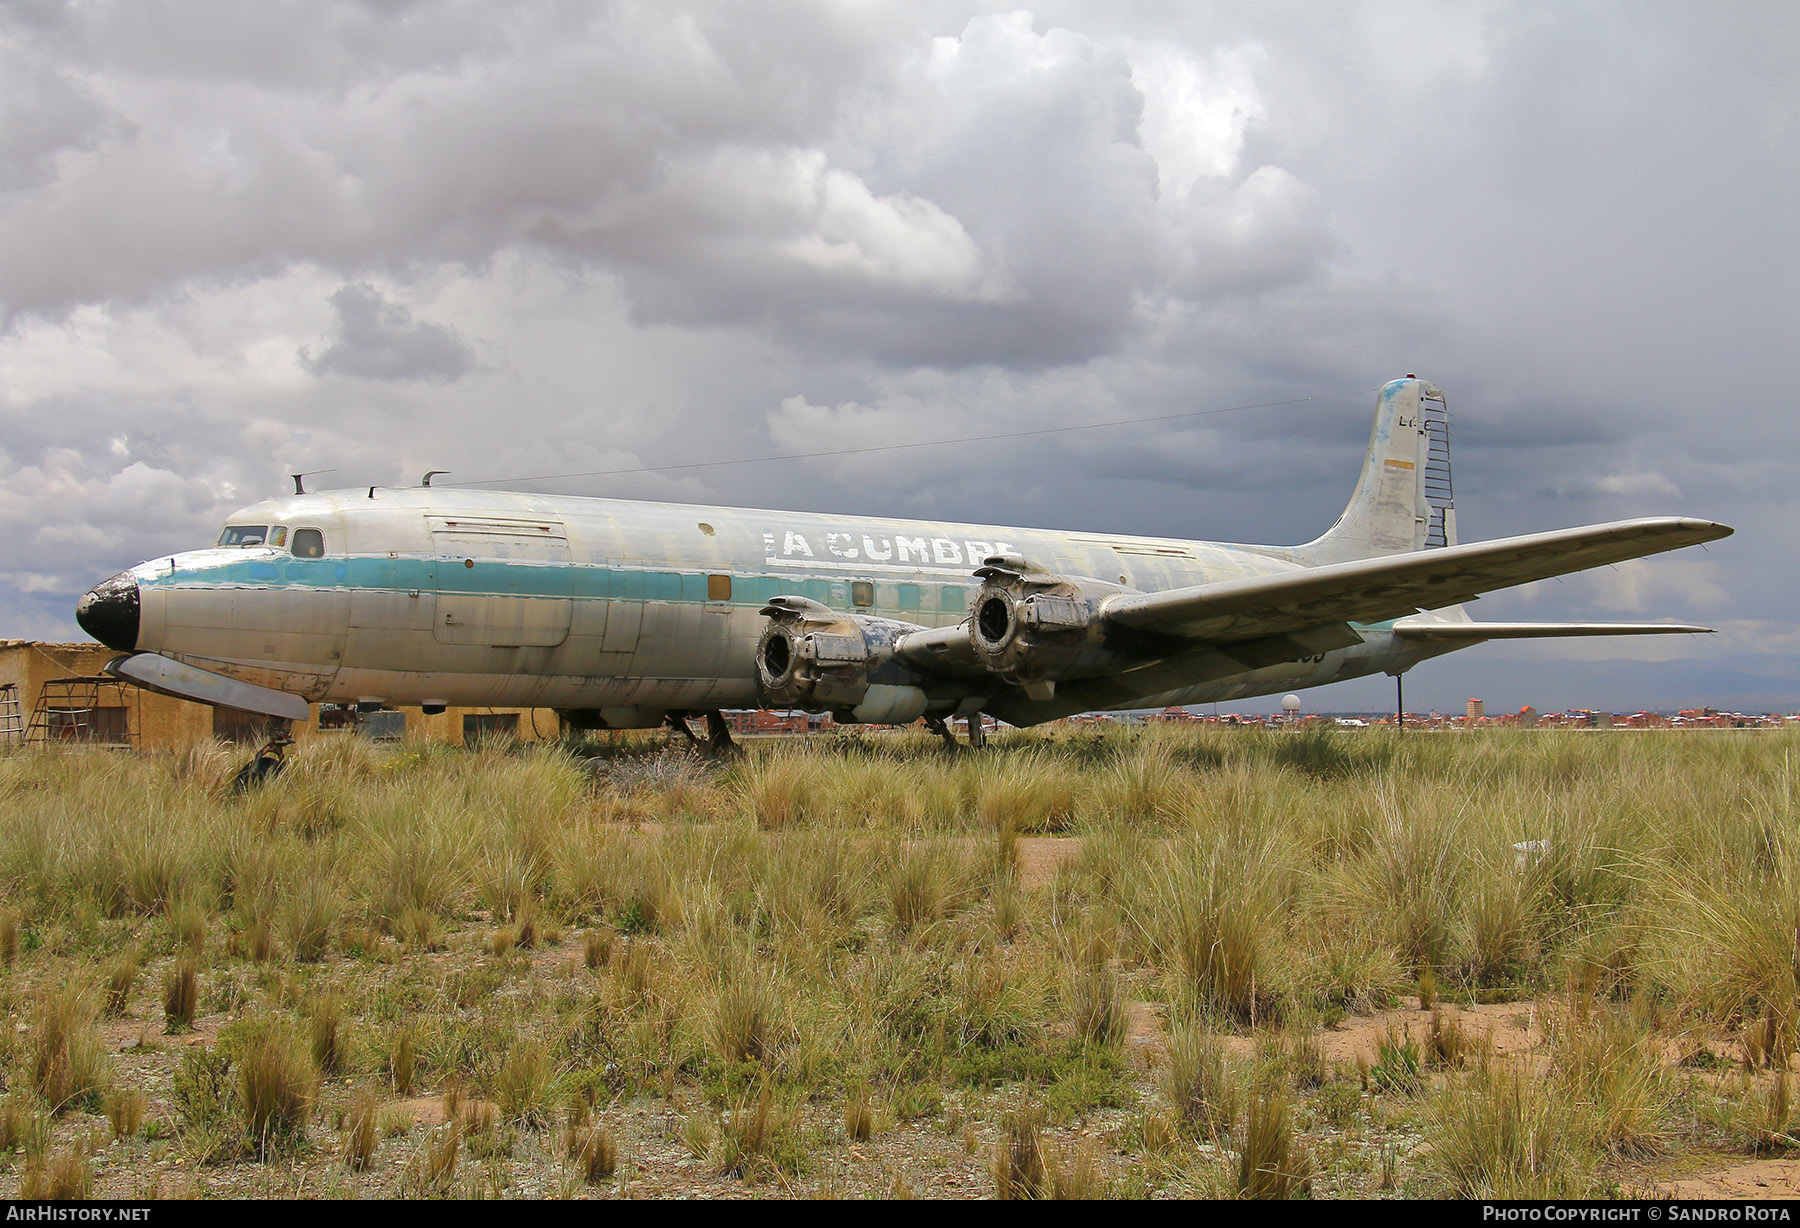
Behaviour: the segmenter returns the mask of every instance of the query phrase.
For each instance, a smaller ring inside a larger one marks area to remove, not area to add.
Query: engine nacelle
[[[896,656],[895,641],[924,628],[914,624],[856,614],[843,614],[803,597],[783,596],[772,599],[761,613],[770,620],[756,648],[756,668],[764,697],[772,706],[834,713],[842,721],[906,725],[924,714],[929,703],[922,675]]]
[[[1035,698],[1048,698],[1057,680],[1092,676],[1114,670],[1127,656],[1106,634],[1100,616],[1100,604],[1110,596],[1137,590],[1091,578],[1061,576],[1032,569],[1016,554],[989,557],[975,573],[983,582],[972,601],[968,632],[977,660],[1010,684],[1022,687]]]

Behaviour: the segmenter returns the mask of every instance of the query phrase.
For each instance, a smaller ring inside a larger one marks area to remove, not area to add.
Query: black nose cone
[[[82,629],[99,642],[115,650],[130,652],[136,650],[140,618],[140,596],[137,581],[127,571],[97,585],[81,597],[76,607],[76,618]]]

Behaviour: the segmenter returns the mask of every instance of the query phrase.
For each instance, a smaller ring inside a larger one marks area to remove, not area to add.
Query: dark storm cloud
[[[13,47],[0,48],[0,78],[8,83],[0,95],[0,193],[17,192],[41,186],[56,177],[58,159],[93,147],[116,132],[117,122],[88,92],[67,76]]]
[[[416,319],[405,307],[387,300],[370,284],[344,286],[330,297],[338,328],[330,343],[316,354],[303,346],[299,352],[302,365],[312,373],[376,380],[416,380],[433,383],[451,383],[473,368],[474,354],[454,330]]]
[[[94,80],[101,95],[132,120],[131,131],[0,216],[0,305],[7,311],[65,312],[86,301],[144,298],[185,279],[260,276],[302,260],[351,274],[445,260],[478,264],[548,221],[581,222],[642,190],[690,146],[792,144],[827,120],[844,73],[855,72],[869,31],[798,7],[763,24],[730,9],[689,14],[538,4],[498,10],[452,4],[421,6],[392,17],[353,5],[140,5],[86,9],[48,37],[8,30],[8,49],[22,55],[60,54]],[[801,44],[821,60],[805,72],[786,71]]]
[[[460,8],[445,16],[451,33],[413,39],[387,21],[337,6],[319,23],[308,8],[171,10],[131,6],[57,40],[99,75],[134,127],[11,211],[0,237],[0,308],[62,314],[83,302],[141,298],[182,280],[257,277],[303,260],[352,276],[447,261],[478,267],[508,245],[531,244],[620,273],[640,319],[681,324],[771,323],[801,345],[901,362],[1056,364],[1105,354],[1138,328],[1145,295],[1242,295],[1306,281],[1334,248],[1322,200],[1281,167],[1235,165],[1253,99],[1247,69],[1223,64],[1214,97],[1189,97],[1210,69],[1192,58],[1035,26],[1027,14],[969,19],[956,37],[883,45],[881,19],[861,26],[802,8],[753,26],[730,9],[658,18],[644,11],[581,22],[559,6],[529,6],[503,39],[458,36]],[[1178,127],[1196,107],[1225,114],[1219,130],[1187,143]]]

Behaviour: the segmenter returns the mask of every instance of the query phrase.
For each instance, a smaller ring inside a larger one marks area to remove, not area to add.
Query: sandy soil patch
[[[1771,1159],[1742,1164],[1656,1187],[1655,1193],[1659,1196],[1666,1194],[1676,1199],[1764,1199],[1800,1197],[1800,1159]]]
[[[1047,888],[1061,867],[1072,862],[1081,849],[1081,840],[1073,837],[1022,837],[1018,840],[1020,884],[1027,889]]]
[[[1496,1053],[1508,1056],[1528,1055],[1544,1043],[1540,1004],[1525,1001],[1501,1004],[1459,1006],[1440,1004],[1438,1008],[1444,1025],[1459,1027],[1471,1042],[1490,1042]],[[1431,1025],[1431,1011],[1420,1008],[1417,998],[1407,998],[1401,1008],[1366,1016],[1349,1017],[1319,1034],[1321,1051],[1328,1061],[1354,1062],[1359,1055],[1375,1062],[1381,1041],[1390,1028],[1397,1027],[1423,1044]]]

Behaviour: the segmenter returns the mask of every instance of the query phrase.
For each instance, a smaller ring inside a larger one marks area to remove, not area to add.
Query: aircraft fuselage
[[[376,489],[292,496],[255,504],[229,516],[226,535],[261,544],[219,546],[152,560],[125,573],[139,589],[137,629],[121,650],[149,651],[317,702],[533,706],[606,711],[611,725],[655,724],[664,712],[759,705],[754,655],[766,602],[783,593],[804,596],[834,609],[940,628],[965,620],[977,582],[971,573],[988,555],[1019,554],[1047,570],[1150,592],[1279,573],[1299,567],[1285,548],[1004,527],[438,488]],[[1360,644],[1258,669],[1185,649],[1177,672],[1147,668],[1094,683],[1107,692],[1013,708],[1007,718],[1048,719],[1085,708],[1203,702],[1403,668],[1430,654],[1371,627]],[[951,710],[981,692],[935,701],[933,709]]]

